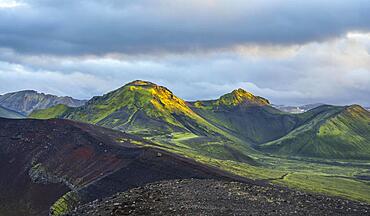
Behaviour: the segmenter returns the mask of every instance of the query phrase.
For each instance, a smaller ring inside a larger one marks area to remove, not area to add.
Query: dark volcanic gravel
[[[92,202],[81,207],[74,211],[73,216],[107,216],[113,215],[117,216],[122,215],[321,215],[370,215],[370,205],[338,198],[306,193],[282,188],[270,185],[268,186],[259,186],[242,183],[228,182],[213,180],[193,180],[177,180],[167,181],[151,184],[130,190],[124,193],[117,194],[107,199]]]

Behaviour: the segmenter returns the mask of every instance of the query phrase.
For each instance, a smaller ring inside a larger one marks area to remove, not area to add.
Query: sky
[[[133,80],[141,79],[151,81],[169,88],[178,96],[187,100],[214,99],[237,88],[241,88],[268,99],[275,104],[297,105],[321,102],[340,105],[351,104],[370,105],[370,0],[248,0],[104,0],[0,0],[0,95],[8,92],[30,89],[62,96],[66,95],[81,99],[86,99],[109,92]]]

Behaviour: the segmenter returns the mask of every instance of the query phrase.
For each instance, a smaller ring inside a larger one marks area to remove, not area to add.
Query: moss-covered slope
[[[154,139],[170,148],[174,148],[174,146],[187,146],[186,148],[196,152],[201,155],[215,155],[213,156],[220,159],[241,160],[250,160],[248,157],[248,152],[254,151],[243,141],[228,132],[209,122],[200,116],[190,108],[188,103],[174,95],[171,91],[164,87],[149,82],[137,80],[127,84],[120,88],[105,95],[91,99],[84,106],[76,108],[69,108],[55,107],[33,113],[30,117],[39,118],[65,118],[99,125],[139,135],[150,139]]]
[[[62,116],[70,110],[71,108],[63,104],[59,104],[59,105],[54,106],[47,109],[42,109],[33,111],[28,117],[30,118],[43,119],[48,119],[64,117]]]
[[[268,100],[258,96],[256,96],[242,89],[239,89],[220,97],[218,100],[203,101],[199,101],[192,103],[192,109],[201,116],[210,122],[250,143],[259,144],[279,138],[285,135],[299,125],[302,120],[299,116],[290,114],[284,113],[270,106]]]
[[[95,97],[82,107],[71,109],[64,113],[62,117],[100,125],[145,136],[150,136],[170,133],[175,132],[190,132],[195,134],[206,135],[216,133],[210,127],[207,122],[191,110],[183,100],[175,96],[171,91],[164,87],[148,82],[137,80],[126,85],[101,97]]]
[[[328,158],[355,159],[370,159],[370,113],[358,105],[354,105],[346,107],[322,106],[311,111],[306,114],[320,110],[319,115],[292,131],[287,135],[277,140],[265,144],[261,146],[261,150],[273,153],[294,156],[302,156]]]

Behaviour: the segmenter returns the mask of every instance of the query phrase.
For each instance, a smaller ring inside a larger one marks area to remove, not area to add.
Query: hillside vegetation
[[[59,105],[54,106],[47,109],[42,109],[33,111],[28,117],[31,118],[42,119],[46,119],[59,118],[63,117],[64,113],[65,113],[71,108],[63,104],[59,104]]]
[[[291,132],[287,135],[279,139],[262,145],[261,149],[272,153],[281,154],[292,156],[301,156],[327,158],[356,159],[370,159],[370,113],[358,105],[352,105],[354,106],[342,107],[327,107],[327,111],[321,113],[316,117]]]
[[[67,108],[57,107],[33,113],[30,117],[43,118],[66,118],[86,122],[135,134],[153,142],[158,147],[196,160],[203,163],[221,168],[245,177],[272,181],[276,183],[311,191],[330,194],[370,202],[369,185],[370,175],[368,162],[370,158],[370,116],[368,111],[357,105],[343,107],[324,105],[320,106],[301,114],[294,114],[283,112],[272,107],[267,99],[252,94],[242,89],[238,89],[215,100],[187,102],[176,96],[166,88],[146,81],[135,81],[105,95],[93,98],[83,106],[76,108]]]
[[[291,114],[280,111],[270,106],[267,99],[254,95],[242,89],[238,89],[215,100],[187,102],[176,96],[168,89],[150,82],[137,80],[103,96],[95,97],[82,106],[75,108],[70,108],[64,105],[59,105],[43,110],[38,110],[31,113],[30,117],[43,119],[54,118],[66,118],[99,125],[139,135],[168,145],[168,147],[179,145],[209,156],[213,154],[219,158],[238,160],[263,153],[270,153],[278,155],[307,157],[314,158],[351,159],[370,159],[370,115],[368,111],[357,105],[342,107],[323,105],[302,114]]]
[[[177,145],[181,145],[185,148],[190,148],[202,155],[211,155],[215,158],[249,162],[254,162],[248,155],[248,153],[255,151],[237,137],[223,130],[201,117],[189,107],[188,103],[174,95],[171,91],[164,87],[149,82],[137,80],[109,93],[99,97],[95,97],[81,107],[64,109],[60,106],[38,111],[31,113],[30,117],[45,119],[58,117],[70,119],[99,125],[130,133],[163,143],[167,143],[167,147],[172,147]]]

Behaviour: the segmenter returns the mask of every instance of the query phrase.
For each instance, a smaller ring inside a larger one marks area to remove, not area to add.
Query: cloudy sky
[[[144,79],[166,86],[179,96],[188,100],[216,98],[236,88],[241,87],[253,93],[267,98],[275,104],[302,104],[318,102],[337,104],[354,104],[370,105],[370,0],[307,0],[303,1],[289,0],[199,0],[66,0],[61,1],[49,0],[0,0],[0,94],[25,89],[32,89],[58,95],[70,95],[77,98],[85,99],[105,93],[135,79]]]

